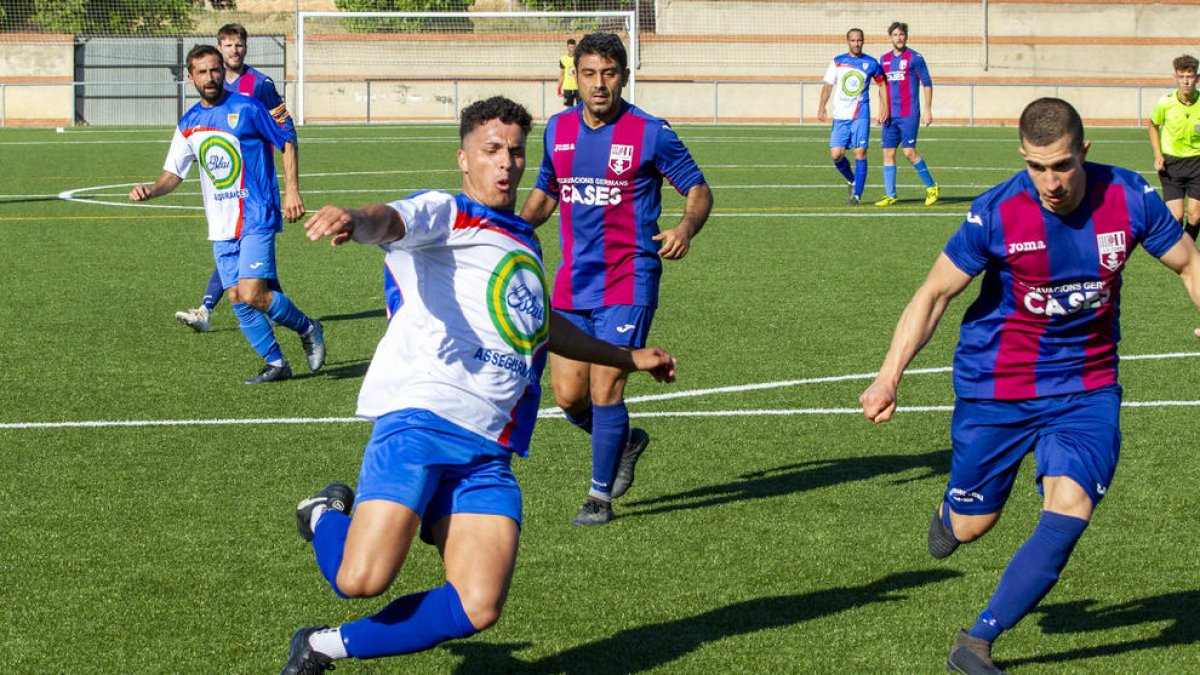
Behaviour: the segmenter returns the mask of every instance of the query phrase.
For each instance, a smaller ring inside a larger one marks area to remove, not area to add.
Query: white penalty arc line
[[[100,420],[65,422],[28,422],[0,423],[0,430],[137,427],[212,426],[290,424],[339,424],[369,421],[358,417],[325,417],[321,418],[249,418],[153,420]],[[627,404],[720,394],[762,390],[812,384],[874,379],[878,372],[811,378],[693,390],[627,398]],[[798,408],[792,409],[632,412],[630,418],[787,416],[806,415],[862,415],[860,408]],[[1181,407],[1200,407],[1200,401],[1163,400],[1154,401],[1123,402],[1121,407],[1136,408]],[[1178,352],[1172,353],[1137,355],[1122,357],[1124,361],[1176,359],[1200,357],[1200,352]],[[925,412],[948,412],[953,410],[953,405],[933,406],[900,406],[896,412],[916,413]],[[934,374],[951,372],[950,366],[908,370],[905,375]],[[563,418],[563,412],[556,408],[544,408],[538,411],[538,419]]]

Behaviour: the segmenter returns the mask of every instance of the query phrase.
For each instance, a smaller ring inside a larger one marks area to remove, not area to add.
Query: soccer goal
[[[566,52],[566,40],[599,30],[617,33],[626,44],[631,75],[624,96],[635,101],[635,75],[639,51],[635,12],[299,12],[297,18],[295,113],[298,122],[456,120],[460,110],[472,101],[501,93],[525,105],[537,117],[562,107],[553,108],[560,59]]]

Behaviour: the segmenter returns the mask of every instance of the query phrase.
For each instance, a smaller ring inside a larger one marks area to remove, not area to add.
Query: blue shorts
[[[1008,499],[1023,457],[1032,451],[1036,459],[1036,480],[1040,492],[1042,476],[1066,476],[1084,488],[1094,505],[1098,504],[1113,479],[1120,450],[1119,412],[1122,393],[1119,384],[1091,391],[1019,401],[957,399],[952,419],[952,455],[949,481],[945,496],[954,512],[969,515],[998,513]]]
[[[881,128],[882,143],[881,147],[887,149],[899,147],[915,147],[920,127],[920,116],[908,116],[906,117],[891,117]]]
[[[655,312],[655,307],[632,305],[613,305],[587,310],[556,310],[573,324],[592,337],[626,348],[641,348],[645,346]]]
[[[420,538],[428,543],[433,543],[430,527],[445,516],[455,513],[489,514],[506,516],[521,524],[522,510],[521,490],[511,469],[511,451],[495,442],[468,431],[428,411],[417,409],[406,409],[386,414],[376,420],[364,452],[355,501],[385,500],[409,507],[422,519]]]
[[[224,288],[235,287],[240,278],[256,278],[277,279],[275,256],[275,232],[254,232],[245,234],[239,239],[213,242],[213,252],[221,282]]]
[[[868,142],[870,126],[870,121],[866,116],[852,120],[833,120],[830,142],[830,147],[851,148],[868,148]]]

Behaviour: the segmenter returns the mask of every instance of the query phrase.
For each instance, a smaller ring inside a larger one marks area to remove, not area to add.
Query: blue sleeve
[[[988,244],[991,230],[990,216],[987,209],[980,208],[973,204],[960,228],[951,236],[943,251],[961,271],[973,277],[981,273],[986,268],[991,256]]]
[[[1136,176],[1138,184],[1133,189],[1142,191],[1144,213],[1143,224],[1144,230],[1139,238],[1146,251],[1157,259],[1163,256],[1182,238],[1184,232],[1179,222],[1173,217],[1165,203],[1155,190],[1142,177]]]
[[[250,99],[251,103],[242,110],[250,115],[251,121],[259,135],[278,149],[282,149],[284,144],[292,140],[283,128],[276,123],[267,110],[257,99]]]
[[[932,87],[932,81],[925,60],[923,56],[918,56],[913,66],[913,70],[919,81],[924,87]]]
[[[264,76],[256,81],[254,97],[260,101],[268,111],[273,120],[283,129],[291,141],[297,141],[297,135],[293,121],[282,98],[279,94],[272,79]]]
[[[694,186],[706,183],[704,176],[688,150],[671,127],[664,122],[658,131],[655,143],[654,163],[658,170],[680,194],[685,196]]]
[[[886,78],[882,67],[878,61],[873,59],[872,62],[872,72],[870,76],[875,82],[881,82]]]
[[[544,131],[543,146],[543,157],[535,185],[539,189],[557,201],[559,197],[559,188],[555,173],[555,169],[552,161],[553,141],[557,124],[556,120],[552,119]]]

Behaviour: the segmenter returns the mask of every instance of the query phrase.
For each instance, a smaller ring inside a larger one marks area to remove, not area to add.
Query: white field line
[[[48,422],[22,422],[0,423],[0,430],[131,427],[261,425],[274,424],[338,424],[367,421],[356,417],[326,417],[322,418],[248,418],[152,420],[103,420]],[[770,389],[812,384],[873,379],[878,373],[866,373],[801,379],[675,392],[667,394],[633,397],[625,401],[629,404],[672,399]],[[639,412],[631,413],[630,418],[786,416],[807,415],[861,415],[861,408],[796,408],[792,409],[769,409]],[[1200,401],[1162,400],[1155,401],[1124,402],[1121,407],[1136,408],[1185,407],[1200,407]],[[1185,352],[1126,356],[1123,361],[1177,359],[1200,357],[1200,352]],[[953,411],[953,406],[901,406],[896,411],[909,413]],[[949,366],[908,370],[905,375],[935,374],[951,372]],[[564,415],[556,408],[542,408],[538,414],[539,418],[560,418]]]

